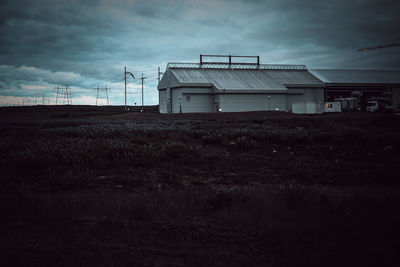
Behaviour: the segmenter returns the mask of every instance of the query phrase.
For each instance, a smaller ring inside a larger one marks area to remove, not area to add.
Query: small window
[[[327,103],[326,108],[333,108],[333,105],[332,104],[328,104]]]
[[[186,95],[186,101],[189,102],[190,102],[190,95]]]

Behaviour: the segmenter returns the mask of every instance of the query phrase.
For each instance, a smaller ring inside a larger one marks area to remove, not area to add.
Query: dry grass
[[[339,195],[333,190],[325,190],[296,185],[272,186],[261,189],[244,189],[234,188],[227,190],[137,192],[89,192],[19,195],[3,195],[0,204],[5,224],[19,222],[11,227],[20,234],[2,232],[6,241],[12,238],[28,238],[17,246],[29,252],[53,249],[49,245],[54,237],[59,240],[62,251],[55,251],[63,258],[68,258],[70,246],[81,246],[80,257],[89,263],[101,266],[118,265],[128,266],[139,254],[138,250],[143,249],[152,254],[149,259],[154,265],[158,260],[173,265],[201,266],[205,261],[210,264],[223,262],[235,266],[241,266],[244,262],[263,265],[286,266],[302,265],[313,266],[361,265],[374,266],[381,264],[388,266],[395,262],[395,248],[400,232],[398,228],[400,217],[396,211],[400,199],[396,196],[382,198],[378,195],[350,194],[346,196]],[[89,248],[95,243],[97,247],[96,257],[104,260],[93,259]],[[66,267],[80,258],[73,257],[59,264]],[[124,258],[118,258],[118,254],[108,246],[118,246]],[[221,258],[220,253],[210,254],[213,247],[227,254]],[[172,246],[180,252],[174,256],[167,246]],[[28,263],[29,257],[25,254],[20,257],[24,263]],[[251,256],[251,260],[244,261],[240,254]],[[46,242],[33,247],[29,242]],[[136,263],[145,264],[145,258]]]
[[[399,199],[400,125],[398,117],[379,114],[341,114],[311,117],[280,113],[213,114],[188,114],[163,116],[158,114],[121,114],[116,111],[70,109],[30,114],[26,111],[2,113],[7,119],[0,122],[0,166],[2,173],[0,180],[0,213],[2,217],[0,251],[0,266],[95,266],[378,266],[398,266],[397,249],[400,238],[398,207]]]

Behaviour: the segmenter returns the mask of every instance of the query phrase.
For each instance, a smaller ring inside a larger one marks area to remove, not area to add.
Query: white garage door
[[[203,94],[183,94],[182,101],[182,112],[184,113],[188,113],[209,112],[215,112],[216,109],[214,103],[214,97],[213,95]]]

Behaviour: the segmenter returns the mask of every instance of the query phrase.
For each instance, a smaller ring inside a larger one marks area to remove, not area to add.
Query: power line
[[[123,78],[113,81],[111,81],[111,83],[115,83],[120,82],[124,80],[124,76]]]
[[[152,68],[154,69],[139,70],[134,70],[134,72],[145,72],[150,71],[157,70],[157,68]]]

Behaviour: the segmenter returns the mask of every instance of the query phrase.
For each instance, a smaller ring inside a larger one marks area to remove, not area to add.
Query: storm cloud
[[[0,95],[14,97],[32,96],[34,90],[44,91],[50,96],[54,95],[54,88],[59,84],[70,84],[75,97],[94,96],[93,87],[108,85],[111,89],[111,104],[122,104],[122,82],[124,65],[138,77],[143,73],[146,77],[145,104],[157,104],[157,67],[165,68],[167,62],[198,62],[199,54],[261,55],[261,63],[292,64],[304,64],[311,68],[362,68],[383,69],[400,68],[400,47],[395,47],[359,53],[358,48],[383,44],[398,43],[400,39],[400,2],[387,0],[317,1],[274,0],[270,1],[252,0],[203,0],[179,1],[175,0],[155,1],[102,0],[80,1],[21,0],[17,1],[1,1],[0,9]],[[139,100],[140,80],[131,80],[127,81],[129,86],[129,105]]]

